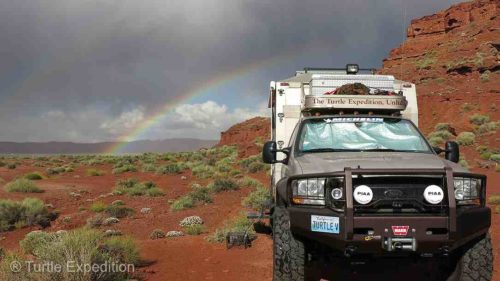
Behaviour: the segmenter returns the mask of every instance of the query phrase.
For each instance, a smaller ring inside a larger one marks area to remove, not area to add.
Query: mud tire
[[[273,257],[274,261],[273,274],[273,281],[301,281],[305,280],[305,269],[306,253],[304,244],[300,241],[294,238],[290,229],[290,219],[287,209],[280,207],[275,207],[273,215]]]
[[[458,260],[455,269],[452,274],[448,279],[448,281],[489,281],[492,279],[493,269],[493,257],[491,240],[489,234],[475,243],[474,245],[464,252],[462,256]]]

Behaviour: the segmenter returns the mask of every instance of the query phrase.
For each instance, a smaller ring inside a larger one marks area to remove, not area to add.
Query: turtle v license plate
[[[340,230],[339,219],[338,217],[324,216],[311,215],[311,231],[328,233],[339,234]]]

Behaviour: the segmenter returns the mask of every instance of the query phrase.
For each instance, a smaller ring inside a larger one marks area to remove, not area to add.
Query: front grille
[[[373,190],[373,198],[371,202],[365,205],[359,204],[354,199],[354,212],[357,216],[366,214],[373,215],[423,215],[427,214],[432,215],[446,215],[448,210],[448,199],[444,177],[440,176],[430,177],[424,176],[420,177],[414,176],[379,176],[365,177],[359,176],[353,179],[353,190],[360,185],[367,185]],[[444,190],[444,198],[440,203],[435,205],[427,202],[424,197],[424,189],[430,185],[438,185]]]

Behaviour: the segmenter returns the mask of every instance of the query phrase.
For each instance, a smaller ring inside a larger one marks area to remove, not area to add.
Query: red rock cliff
[[[224,132],[221,132],[221,137],[218,145],[237,145],[240,151],[240,156],[247,156],[256,154],[261,152],[261,146],[266,140],[270,139],[270,118],[256,117],[234,125]]]

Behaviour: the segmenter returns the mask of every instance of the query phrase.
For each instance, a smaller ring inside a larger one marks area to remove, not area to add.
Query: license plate
[[[311,215],[311,231],[318,232],[328,233],[339,234],[340,230],[339,219],[338,217],[323,216]]]

